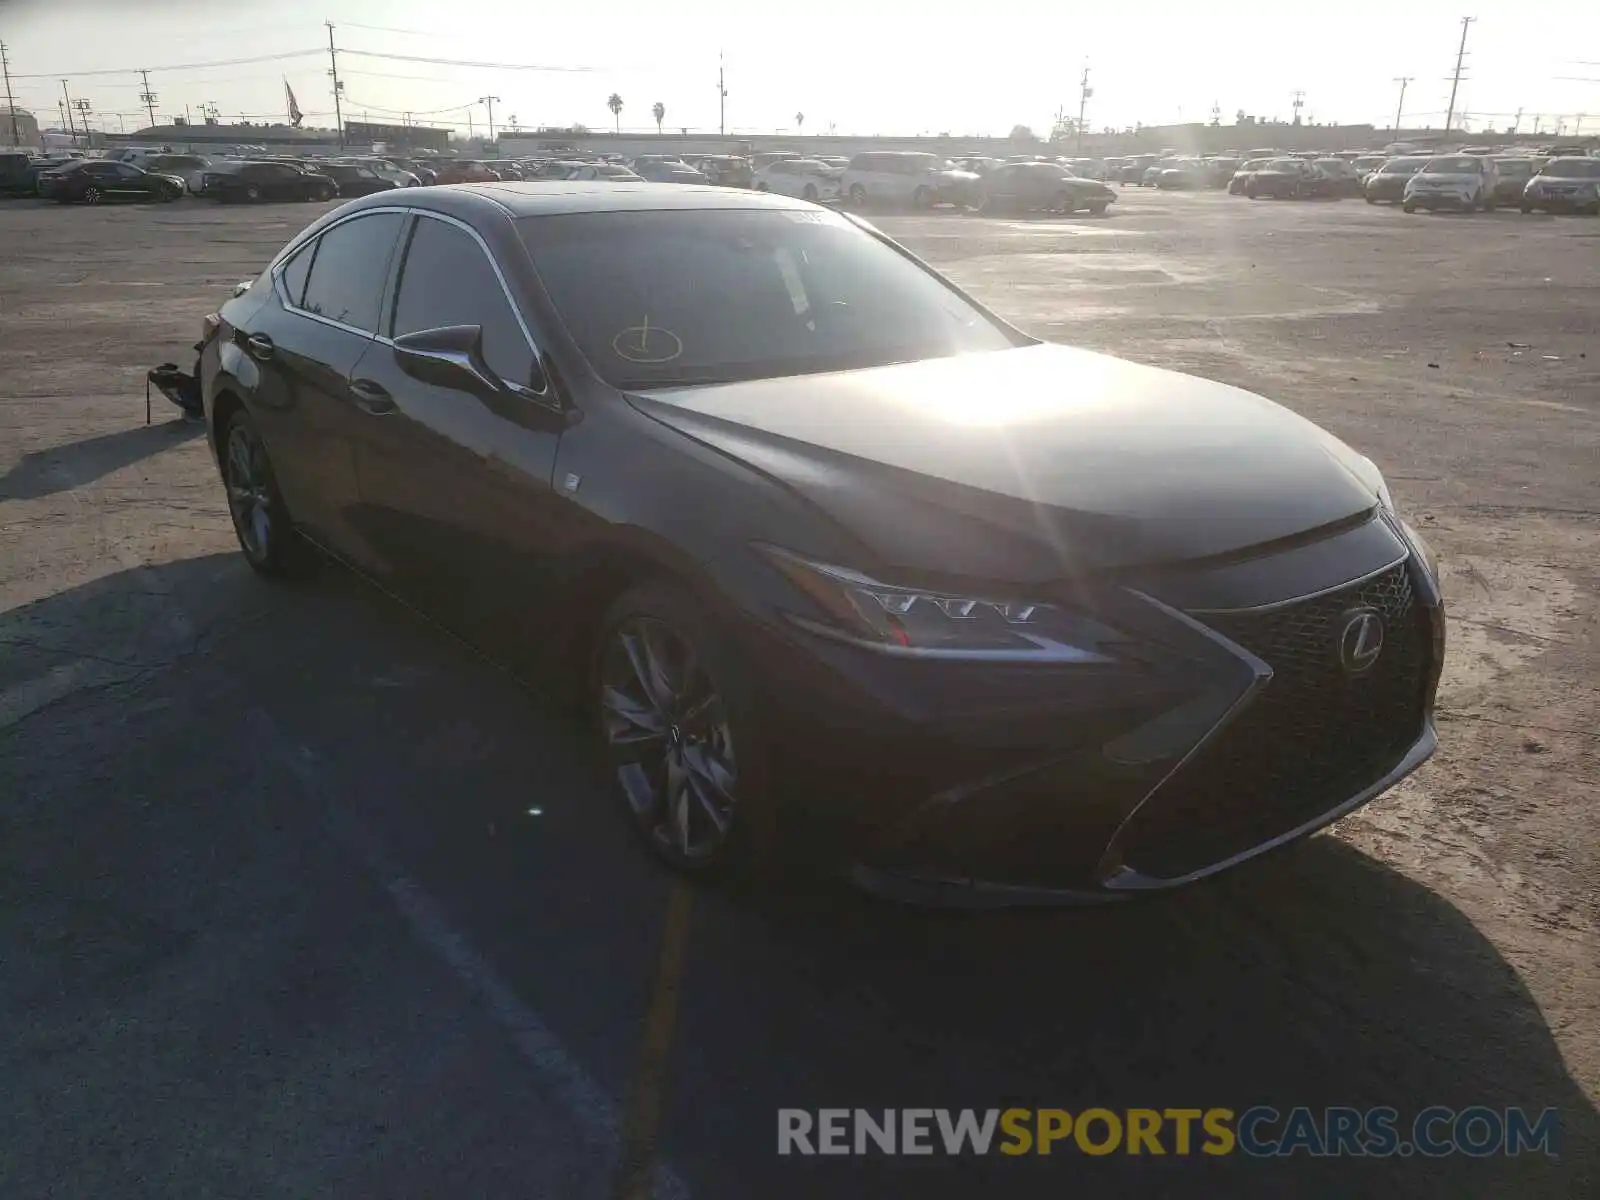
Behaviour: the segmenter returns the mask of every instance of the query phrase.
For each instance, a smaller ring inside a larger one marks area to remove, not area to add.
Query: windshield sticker
[[[640,325],[624,328],[613,337],[611,344],[614,353],[627,361],[639,364],[661,364],[673,361],[682,355],[684,348],[682,340],[671,331],[651,325],[647,313]]]

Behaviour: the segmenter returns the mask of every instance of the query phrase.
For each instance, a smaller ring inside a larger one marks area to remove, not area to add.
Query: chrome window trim
[[[501,288],[502,293],[527,344],[534,362],[544,379],[544,386],[538,390],[524,385],[517,385],[522,392],[534,397],[547,398],[551,393],[551,383],[547,372],[544,368],[541,348],[533,336],[515,299],[500,264],[482,236],[470,225],[456,217],[420,208],[406,209],[417,217],[437,220],[456,227],[466,233],[477,245],[489,263]],[[404,267],[403,261],[387,322],[392,332],[394,312],[397,308]],[[391,338],[379,334],[387,344],[393,345]],[[408,240],[406,251],[410,248]]]
[[[337,228],[352,221],[376,214],[393,213],[403,217],[413,210],[402,207],[381,206],[359,210],[332,222],[314,235],[293,243],[283,251],[270,267],[274,288],[280,302],[287,311],[364,338],[379,337],[377,333],[311,312],[290,301],[281,283],[283,268],[298,252]],[[310,275],[308,271],[307,282],[309,287]],[[314,257],[310,269],[315,267]]]

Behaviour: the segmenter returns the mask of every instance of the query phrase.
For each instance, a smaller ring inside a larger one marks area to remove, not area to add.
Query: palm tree
[[[666,112],[664,104],[658,100],[653,106],[652,110],[652,114],[658,127],[658,137],[662,131],[662,125]]]
[[[804,116],[803,112],[797,112],[795,115],[797,130],[803,131]]]
[[[613,114],[617,132],[620,133],[620,113],[623,108],[623,101],[619,93],[613,92],[608,99],[607,106]]]

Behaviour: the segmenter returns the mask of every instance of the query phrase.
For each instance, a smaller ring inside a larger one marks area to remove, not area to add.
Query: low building
[[[42,146],[41,131],[37,120],[31,112],[20,108],[10,107],[0,104],[0,146],[36,149]]]

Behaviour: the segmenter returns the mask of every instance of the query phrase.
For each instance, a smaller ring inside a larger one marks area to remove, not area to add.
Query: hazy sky
[[[1294,89],[1303,89],[1308,120],[1387,123],[1393,120],[1399,75],[1413,76],[1405,101],[1408,117],[1441,124],[1462,15],[1476,15],[1458,109],[1500,128],[1520,108],[1545,115],[1542,129],[1586,112],[1585,131],[1600,132],[1600,6],[1569,0],[1346,0],[1342,3],[1038,3],[1016,0],[940,4],[902,0],[816,0],[778,5],[721,0],[548,4],[516,0],[285,0],[257,6],[210,0],[0,0],[0,33],[16,75],[16,102],[55,123],[63,75],[111,129],[142,126],[137,75],[87,73],[148,67],[162,118],[214,100],[225,119],[282,117],[286,76],[311,124],[332,123],[324,20],[334,20],[348,115],[395,120],[407,110],[421,123],[483,127],[482,95],[497,94],[496,123],[612,125],[605,101],[614,90],[624,98],[623,129],[652,127],[651,104],[664,102],[668,128],[716,129],[718,49],[726,53],[729,129],[741,132],[791,131],[801,111],[807,133],[1004,133],[1018,121],[1046,131],[1059,104],[1076,111],[1078,76],[1086,59],[1092,71],[1091,127],[1209,119],[1214,102],[1231,124],[1236,110],[1288,119]],[[496,69],[360,56],[356,52],[584,69],[559,72]],[[320,49],[320,55],[205,69],[155,70],[163,67]]]

